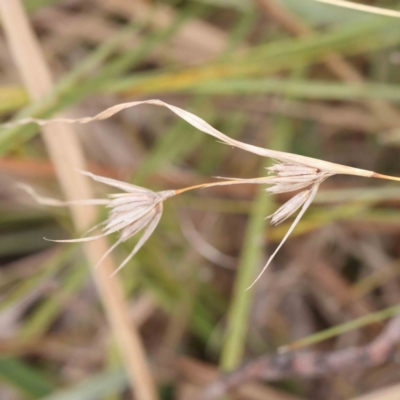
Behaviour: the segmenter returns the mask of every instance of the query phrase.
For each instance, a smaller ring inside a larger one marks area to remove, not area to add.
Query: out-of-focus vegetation
[[[53,93],[41,102],[30,104],[3,36],[0,40],[0,114],[3,121],[28,115],[49,117],[62,109],[77,117],[91,115],[117,103],[134,99],[159,98],[195,113],[230,136],[254,144],[399,176],[400,136],[400,21],[322,4],[309,0],[198,0],[194,1],[57,0],[24,0],[57,84]],[[132,314],[141,332],[162,399],[191,400],[217,370],[234,370],[240,363],[297,341],[308,348],[328,350],[368,343],[381,329],[385,319],[399,312],[400,292],[400,210],[400,185],[352,177],[334,177],[323,184],[315,201],[261,281],[251,291],[244,291],[288,228],[290,221],[271,228],[265,218],[287,199],[287,195],[269,196],[260,188],[241,186],[207,189],[177,197],[166,203],[163,218],[151,239],[121,273]],[[55,245],[42,239],[76,236],[66,210],[38,207],[14,185],[24,181],[49,196],[61,198],[54,171],[34,125],[0,130],[0,399],[111,400],[130,398],[122,365],[110,333],[80,245]],[[269,161],[216,142],[164,110],[143,105],[106,120],[79,128],[91,171],[158,190],[178,188],[212,180],[211,176],[254,177],[263,175]],[[289,380],[275,384],[275,399],[349,399],[399,382],[398,367],[394,363],[373,369],[352,371],[306,380]],[[242,400],[268,398],[267,384],[240,396]],[[135,243],[130,240],[114,253],[122,261]],[[399,1],[370,1],[380,7],[400,8]],[[99,197],[109,189],[98,186]]]

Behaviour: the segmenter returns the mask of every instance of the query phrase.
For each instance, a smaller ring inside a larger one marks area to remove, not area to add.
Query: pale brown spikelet
[[[266,169],[275,176],[268,178],[268,183],[274,185],[267,189],[267,191],[273,193],[282,193],[302,189],[317,183],[319,184],[334,173],[321,170],[315,167],[312,167],[298,163],[290,162],[285,162],[276,164]]]
[[[276,211],[271,215],[266,218],[271,218],[271,225],[277,225],[284,221],[300,208],[302,206],[309,196],[310,192],[308,189],[299,193],[293,197],[285,203]]]
[[[266,264],[259,275],[248,289],[252,287],[258,280],[274,258],[277,253],[289,236],[314,199],[320,184],[335,173],[322,170],[316,167],[294,162],[289,162],[285,161],[276,163],[267,169],[270,175],[265,177],[245,179],[231,178],[222,178],[226,180],[220,183],[205,185],[210,187],[211,186],[233,184],[266,184],[271,186],[265,190],[270,193],[284,193],[302,189],[306,189],[297,194],[280,207],[279,209],[267,218],[271,218],[271,224],[276,225],[282,222],[288,218],[300,208],[301,209],[288,231],[274,252],[269,258]]]
[[[262,275],[266,270],[280,249],[292,232],[314,199],[319,187],[319,183],[315,183],[311,188],[303,192],[304,194],[304,201],[297,205],[296,210],[293,206],[287,204],[293,200],[293,198],[286,203],[279,209],[273,215],[277,214],[277,218],[284,218],[277,222],[278,224],[295,212],[299,208],[301,207],[300,211],[282,240],[277,247],[274,252],[269,258],[266,264],[262,270],[253,282],[247,289],[247,290],[254,286],[255,283],[260,279]],[[288,206],[288,213],[292,207],[292,211],[287,215],[281,211],[284,207],[284,206]],[[299,203],[299,200],[303,200],[301,196],[299,196],[299,199],[295,200],[294,203]]]
[[[110,209],[106,220],[89,231],[102,227],[102,233],[98,235],[66,240],[50,240],[56,242],[68,243],[85,242],[95,240],[108,235],[118,232],[119,237],[115,244],[108,250],[98,262],[96,267],[120,244],[124,242],[143,230],[143,234],[129,255],[114,272],[113,275],[129,262],[130,259],[136,254],[149,238],[158,224],[162,214],[164,200],[176,194],[173,190],[154,192],[150,190],[124,182],[100,176],[84,171],[79,171],[83,174],[90,177],[94,180],[123,190],[127,193],[110,194],[108,199],[97,199],[77,201],[72,202],[77,205],[104,205]],[[31,187],[23,185],[22,188],[32,195],[38,203],[53,206],[61,206],[70,205],[71,203],[43,197],[38,195]]]
[[[287,163],[279,163],[275,164],[270,167],[266,168],[270,173],[276,174],[280,176],[297,176],[310,175],[318,173],[318,169],[314,167],[310,167],[298,164],[285,162]]]
[[[334,174],[333,172],[325,171],[316,167],[294,162],[283,162],[275,164],[267,169],[272,176],[266,177],[265,183],[272,185],[266,191],[272,193],[285,193],[306,188],[285,203],[275,212],[267,218],[271,218],[271,224],[276,226],[288,218],[300,208],[301,209],[288,231],[274,252],[269,258],[265,266],[249,288],[250,289],[260,278],[272,261],[277,253],[289,236],[313,200],[321,183],[326,179]]]

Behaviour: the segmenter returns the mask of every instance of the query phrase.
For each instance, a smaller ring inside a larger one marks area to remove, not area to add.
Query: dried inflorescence
[[[156,193],[140,187],[87,173],[93,179],[118,188],[128,193],[112,195],[106,200],[96,200],[77,202],[61,202],[43,198],[34,194],[39,202],[50,205],[83,204],[103,204],[110,209],[108,219],[102,223],[103,233],[97,236],[72,240],[65,240],[64,242],[81,242],[95,239],[116,232],[120,232],[119,239],[102,258],[99,263],[118,245],[145,228],[143,235],[131,253],[117,270],[121,269],[145,243],[159,222],[162,212],[162,204],[167,198],[196,188],[237,184],[264,184],[271,185],[266,191],[275,194],[302,190],[283,205],[269,217],[274,225],[281,223],[300,209],[299,213],[279,245],[257,278],[250,287],[258,280],[289,236],[313,200],[321,183],[330,176],[337,174],[343,174],[367,177],[372,177],[399,181],[399,178],[378,174],[374,172],[346,166],[308,157],[259,147],[247,144],[231,138],[219,131],[197,116],[182,109],[159,100],[146,100],[116,105],[94,116],[76,119],[64,119],[42,120],[33,118],[29,118],[3,125],[9,127],[33,122],[41,125],[45,125],[56,122],[85,124],[93,121],[106,119],[123,110],[143,104],[150,104],[165,107],[201,131],[218,139],[224,143],[264,157],[268,157],[277,160],[276,164],[268,168],[270,176],[250,179],[227,179],[221,182],[194,186],[178,190],[171,190]]]
[[[263,182],[271,186],[266,189],[267,192],[275,194],[290,192],[298,190],[305,189],[295,195],[271,215],[267,217],[271,219],[271,225],[277,225],[284,221],[300,209],[300,211],[286,234],[274,252],[269,258],[263,269],[249,288],[253,286],[263,274],[293,230],[314,199],[320,184],[326,179],[334,174],[332,172],[323,170],[319,168],[296,162],[283,161],[275,164],[267,168],[271,176],[265,177]]]
[[[295,163],[284,162],[275,164],[267,169],[269,173],[275,176],[268,178],[268,184],[274,184],[265,191],[275,194],[289,192],[306,188],[309,188],[300,192],[285,203],[275,212],[270,216],[272,225],[278,225],[289,217],[308,201],[312,192],[311,187],[318,186],[326,179],[333,174],[322,171],[317,168]]]
[[[288,218],[302,206],[306,202],[310,195],[310,191],[309,189],[299,193],[293,197],[285,203],[276,211],[266,218],[271,218],[271,225],[277,225],[284,221]]]
[[[124,267],[129,261],[140,249],[150,237],[158,224],[162,215],[164,201],[176,193],[172,190],[155,192],[132,184],[100,176],[84,171],[79,172],[90,177],[94,180],[125,191],[126,193],[110,194],[108,199],[98,199],[66,202],[45,198],[36,194],[30,187],[23,187],[41,204],[54,206],[77,205],[104,205],[110,209],[108,217],[105,221],[91,229],[89,232],[101,227],[102,233],[96,236],[84,237],[76,239],[62,240],[51,240],[56,242],[71,243],[92,241],[111,234],[118,232],[119,236],[118,240],[108,250],[98,262],[96,267],[120,244],[131,238],[144,229],[143,233],[133,250],[114,272],[114,274]]]
[[[271,177],[268,182],[274,185],[266,190],[275,194],[299,190],[315,184],[319,184],[333,174],[323,171],[317,168],[291,162],[284,162],[275,164],[267,169],[267,170],[276,176]]]
[[[114,233],[119,233],[119,238],[99,260],[96,267],[119,245],[143,230],[143,234],[131,252],[116,270],[114,274],[124,267],[129,261],[141,248],[149,238],[158,224],[162,214],[163,202],[167,199],[188,190],[216,186],[239,184],[266,184],[271,185],[266,191],[272,193],[279,193],[290,192],[302,188],[309,187],[297,194],[284,204],[274,213],[270,216],[272,224],[276,225],[284,221],[300,208],[301,210],[287,233],[257,278],[250,287],[260,278],[307,209],[313,200],[321,182],[333,174],[324,172],[314,167],[310,167],[296,163],[282,162],[267,168],[271,176],[249,179],[229,179],[219,182],[194,186],[178,190],[171,190],[155,192],[145,188],[105,177],[95,175],[89,172],[79,171],[94,180],[122,190],[126,193],[111,194],[108,199],[100,199],[66,202],[45,198],[38,195],[30,188],[26,188],[36,199],[41,204],[54,206],[77,205],[104,205],[110,210],[106,220],[92,229],[102,228],[102,233],[94,236],[65,240],[55,240],[56,242],[71,243],[92,241]]]

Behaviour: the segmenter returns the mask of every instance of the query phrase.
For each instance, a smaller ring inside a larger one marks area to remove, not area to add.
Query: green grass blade
[[[251,304],[254,294],[254,289],[247,290],[258,274],[258,269],[264,258],[263,251],[265,240],[265,232],[267,229],[267,223],[266,218],[271,212],[273,199],[266,195],[264,186],[259,186],[253,210],[250,215],[244,241],[243,248],[239,262],[237,276],[235,282],[233,296],[229,310],[226,339],[222,349],[220,364],[223,370],[233,370],[241,363],[246,343],[246,335],[248,331],[248,327]],[[290,148],[291,139],[294,133],[293,125],[290,120],[284,117],[278,117],[275,121],[272,131],[275,134],[269,144],[273,147],[284,151]],[[265,174],[264,168],[272,163],[267,159],[261,169],[260,174],[261,176]],[[299,74],[303,75],[304,71],[301,69],[295,72],[295,77]]]
[[[18,359],[12,358],[0,358],[0,379],[6,382],[26,395],[35,399],[48,395],[54,388],[53,384],[40,374],[33,368]]]
[[[395,316],[400,313],[400,304],[377,312],[373,313],[333,327],[317,333],[290,344],[280,349],[282,351],[289,351],[294,350],[318,343],[331,338],[338,336],[342,334],[371,324],[376,323]]]
[[[29,116],[44,118],[48,118],[56,112],[70,105],[75,104],[88,96],[101,90],[102,85],[109,80],[113,79],[138,63],[153,49],[170,38],[184,22],[201,11],[196,7],[189,7],[189,10],[184,11],[177,16],[171,25],[161,32],[157,31],[147,36],[135,51],[125,53],[109,62],[90,78],[86,77],[87,72],[106,58],[126,36],[130,29],[140,27],[142,24],[133,24],[124,28],[113,37],[100,46],[59,82],[52,93],[40,101],[29,105],[19,112],[15,119],[18,119]],[[6,129],[0,131],[0,156],[5,154],[16,146],[32,138],[38,131],[37,125],[32,124]]]
[[[63,292],[70,295],[75,293],[80,290],[87,280],[89,275],[89,270],[86,264],[82,264],[78,263],[69,272],[61,286],[62,288],[61,297],[52,297],[45,300],[29,317],[22,327],[19,333],[21,337],[30,338],[43,334],[49,327],[59,313],[63,306],[62,295]]]
[[[126,387],[127,381],[125,373],[121,371],[109,371],[94,376],[81,383],[76,386],[58,391],[42,399],[43,400],[95,400],[122,390]]]
[[[209,82],[190,88],[190,93],[198,93],[212,95],[243,95],[266,94],[285,95],[293,98],[327,100],[351,100],[382,99],[396,102],[400,102],[400,85],[372,83],[352,84],[338,83],[327,81],[280,79],[244,79],[242,80],[221,80],[213,82]]]
[[[31,13],[43,7],[49,6],[58,3],[56,2],[60,2],[60,0],[27,0],[23,3],[25,3],[26,10]]]
[[[246,334],[247,334],[249,311],[254,294],[254,290],[246,290],[251,284],[256,276],[263,258],[262,255],[263,251],[266,222],[265,218],[268,214],[269,208],[269,200],[262,186],[259,186],[257,194],[247,227],[234,287],[233,298],[229,309],[226,333],[226,339],[222,349],[220,364],[224,370],[232,370],[240,363],[244,350]]]
[[[313,64],[322,61],[325,57],[333,52],[344,54],[356,54],[396,44],[400,41],[400,31],[394,23],[379,21],[349,24],[341,29],[334,29],[330,31],[302,39],[288,39],[276,41],[272,44],[260,45],[250,50],[244,55],[237,55],[226,61],[200,67],[188,68],[182,71],[167,71],[137,74],[132,78],[107,82],[104,88],[112,92],[120,92],[135,95],[183,90],[205,82],[228,78],[270,74],[285,69]]]

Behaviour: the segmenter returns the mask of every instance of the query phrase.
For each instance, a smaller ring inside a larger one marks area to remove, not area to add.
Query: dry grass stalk
[[[45,126],[56,123],[81,124],[86,124],[95,121],[104,120],[123,110],[144,104],[151,104],[168,108],[174,113],[201,131],[221,140],[226,144],[234,146],[261,156],[272,158],[284,163],[303,165],[303,166],[315,168],[324,172],[329,172],[333,174],[344,174],[368,177],[377,177],[375,172],[345,166],[309,157],[278,151],[263,148],[241,142],[231,138],[214,128],[202,119],[195,115],[189,112],[177,107],[156,99],[123,103],[113,106],[92,117],[86,117],[74,119],[68,118],[58,118],[47,120],[38,119],[29,117],[14,122],[3,124],[2,127],[12,127],[18,125],[23,125],[29,123],[35,123],[41,126]],[[388,178],[396,180],[396,178],[388,177]]]
[[[94,116],[75,119],[61,118],[46,120],[27,118],[5,125],[13,126],[32,122],[44,126],[57,122],[85,124],[93,121],[104,120],[125,109],[144,104],[151,104],[167,108],[198,129],[220,140],[225,143],[259,155],[277,160],[276,164],[268,169],[271,176],[247,179],[236,179],[226,178],[221,182],[197,185],[177,190],[154,193],[142,188],[90,174],[92,178],[117,187],[128,192],[136,192],[136,195],[118,195],[114,198],[128,198],[128,208],[119,209],[120,204],[113,203],[111,199],[104,203],[113,209],[105,223],[105,232],[97,237],[77,239],[71,241],[85,241],[99,238],[116,231],[121,231],[121,235],[114,247],[148,225],[148,229],[132,252],[131,257],[142,246],[156,226],[161,215],[162,202],[168,198],[190,190],[215,186],[239,184],[267,184],[272,186],[266,190],[271,193],[281,193],[304,189],[270,216],[273,224],[278,224],[286,219],[300,208],[299,213],[281,242],[251,286],[256,283],[291,233],[312,202],[321,183],[330,176],[340,174],[379,178],[400,181],[400,178],[383,175],[374,172],[333,163],[317,159],[289,153],[267,149],[241,142],[231,138],[214,128],[201,118],[189,112],[159,100],[147,100],[118,104]],[[144,202],[135,203],[138,193],[148,193],[147,198]],[[119,269],[129,261],[130,257],[119,267]]]
[[[400,18],[400,12],[393,10],[386,9],[378,7],[368,5],[360,4],[344,0],[314,0],[321,3],[333,5],[354,10],[385,16]]]
[[[135,391],[137,398],[141,400],[155,400],[157,396],[155,387],[147,365],[146,359],[139,335],[132,323],[127,305],[124,300],[122,289],[118,280],[109,278],[109,274],[115,269],[111,258],[106,258],[102,270],[97,270],[94,275],[111,327],[121,350],[121,354],[125,363],[132,387]],[[52,90],[52,80],[38,43],[27,19],[20,1],[16,0],[0,0],[0,11],[5,32],[16,63],[32,99],[40,99]],[[84,176],[76,176],[74,168],[85,169],[85,163],[82,149],[75,133],[65,125],[58,125],[54,127],[43,127],[43,137],[57,172],[60,183],[68,200],[73,202],[79,199],[92,199],[92,190]],[[71,207],[71,211],[75,225],[78,230],[84,230],[92,223],[96,215],[94,207],[85,210],[77,207]],[[102,239],[94,243],[87,243],[84,250],[89,261],[93,266],[107,250],[107,242]]]

